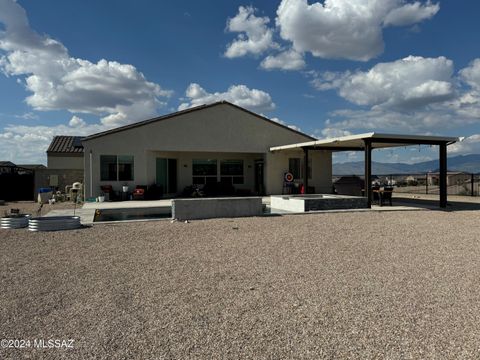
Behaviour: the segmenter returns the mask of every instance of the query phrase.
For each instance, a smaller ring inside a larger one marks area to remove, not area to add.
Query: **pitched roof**
[[[0,161],[0,167],[15,167],[17,166],[13,163],[9,161]]]
[[[311,140],[316,140],[315,138],[300,131],[296,130],[284,125],[267,118],[263,116],[246,109],[234,104],[227,101],[219,101],[214,103],[202,105],[179,111],[161,116],[138,122],[116,128],[91,135],[86,137],[81,140],[86,141],[114,133],[138,127],[159,121],[165,120],[181,115],[224,104],[228,105],[240,110],[248,113],[264,121],[266,121],[273,125],[281,127],[285,129],[303,136]]]
[[[82,143],[83,137],[75,136],[55,136],[52,141],[48,149],[47,148],[47,153],[83,153],[84,149]]]
[[[46,169],[46,166],[42,164],[20,164],[17,166],[26,169],[35,170],[42,169]]]

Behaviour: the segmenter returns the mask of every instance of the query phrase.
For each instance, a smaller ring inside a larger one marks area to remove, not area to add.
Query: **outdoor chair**
[[[389,205],[392,206],[392,199],[393,191],[393,187],[384,187],[383,191],[381,194],[380,201],[381,201],[380,205],[383,206],[388,200]]]
[[[138,184],[132,194],[133,201],[134,200],[144,200],[145,198],[145,193],[147,189],[147,186],[139,185]]]
[[[380,190],[380,186],[372,186],[373,199],[373,203],[374,202],[380,205],[381,205],[380,195],[378,191]]]
[[[104,194],[105,198],[106,201],[110,201],[114,200],[115,196],[112,185],[102,185],[101,188],[102,193]]]

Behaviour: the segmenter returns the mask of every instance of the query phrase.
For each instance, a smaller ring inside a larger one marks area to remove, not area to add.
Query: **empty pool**
[[[172,214],[171,207],[169,206],[167,207],[159,207],[137,208],[109,209],[100,209],[96,210],[94,218],[94,222],[124,221],[144,220],[148,220],[161,219],[171,218]]]

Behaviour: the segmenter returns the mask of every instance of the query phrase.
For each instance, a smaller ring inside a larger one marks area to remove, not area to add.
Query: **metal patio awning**
[[[367,201],[370,208],[373,196],[371,187],[372,171],[372,160],[371,153],[373,149],[397,147],[416,145],[438,145],[439,149],[440,197],[439,205],[444,209],[447,205],[447,184],[446,180],[447,168],[447,146],[461,140],[456,137],[452,137],[413,135],[387,134],[371,132],[367,133],[312,141],[287,145],[271,147],[270,151],[275,152],[302,149],[305,155],[304,168],[304,174],[308,174],[308,161],[309,151],[316,150],[341,151],[364,151],[365,155],[365,184]],[[304,175],[304,187],[308,193],[308,177]]]
[[[456,137],[413,135],[387,134],[371,132],[366,133],[318,140],[300,143],[271,147],[270,151],[274,152],[277,151],[297,149],[312,149],[338,151],[361,150],[365,150],[365,142],[371,142],[373,149],[393,147],[398,147],[422,144],[423,145],[430,145],[451,144],[460,140]]]

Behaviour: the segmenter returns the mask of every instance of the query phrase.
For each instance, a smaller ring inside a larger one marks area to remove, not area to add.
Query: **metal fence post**
[[[472,172],[471,177],[471,196],[475,196],[474,193],[474,175]]]
[[[426,193],[428,196],[428,173],[426,173],[425,181]]]

